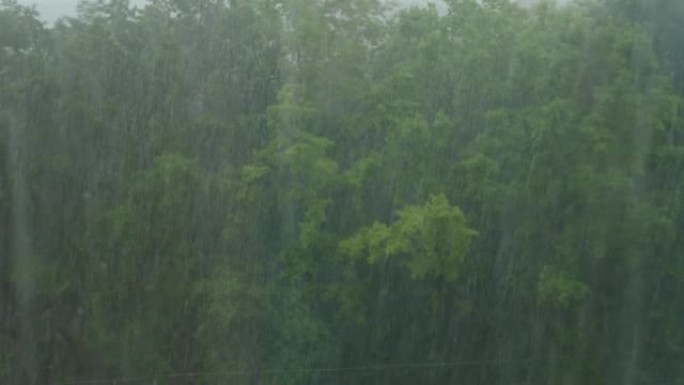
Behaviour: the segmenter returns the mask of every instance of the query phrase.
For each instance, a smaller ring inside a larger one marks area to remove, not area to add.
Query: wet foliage
[[[0,384],[483,384],[518,385],[681,384],[684,378],[684,194],[684,66],[684,2],[663,0],[588,0],[559,4],[545,0],[525,7],[506,0],[448,0],[444,9],[432,6],[397,9],[379,0],[154,0],[138,8],[124,0],[82,1],[78,14],[47,27],[36,12],[9,0],[0,4]]]

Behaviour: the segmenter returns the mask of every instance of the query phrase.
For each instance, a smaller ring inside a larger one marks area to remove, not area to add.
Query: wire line
[[[450,362],[430,362],[399,364],[382,364],[342,367],[304,368],[292,368],[270,369],[233,370],[217,372],[183,372],[173,373],[152,377],[127,377],[112,379],[88,380],[75,380],[57,383],[54,385],[77,385],[118,384],[148,382],[152,382],[160,379],[183,378],[222,377],[261,373],[271,374],[288,373],[325,373],[348,372],[371,371],[379,371],[399,369],[424,369],[446,367],[493,365],[502,365],[523,362],[531,362],[544,360],[546,358],[536,357],[529,357],[531,358],[511,359],[474,360]]]

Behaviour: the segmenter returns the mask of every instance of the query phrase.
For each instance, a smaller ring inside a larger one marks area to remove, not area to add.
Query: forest
[[[48,26],[34,9],[10,0],[0,0],[0,383],[13,385],[234,384],[238,385],[449,384],[486,385],[683,385],[684,377],[684,0],[540,0],[524,7],[511,0],[446,0],[446,6],[397,7],[382,0],[153,0],[137,8],[125,0],[83,0],[76,14]]]

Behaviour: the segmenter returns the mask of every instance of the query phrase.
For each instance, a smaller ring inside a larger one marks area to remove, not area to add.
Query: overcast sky
[[[47,20],[51,22],[62,16],[69,15],[74,15],[76,12],[76,5],[79,0],[19,0],[19,3],[27,5],[35,4],[42,16]],[[400,0],[400,2],[410,4],[424,4],[429,2],[431,0]],[[144,4],[146,0],[130,0],[131,4]],[[433,0],[439,4],[440,0]]]
[[[76,11],[76,6],[79,0],[19,0],[18,2],[25,5],[33,5],[35,4],[41,15],[47,20],[51,22],[62,16],[69,15],[75,15]],[[141,4],[145,3],[145,0],[131,0],[131,4]]]
[[[52,22],[61,16],[70,15],[75,15],[76,11],[76,5],[79,0],[19,0],[19,3],[27,5],[35,4],[45,20]],[[400,3],[411,4],[425,4],[429,2],[441,3],[441,0],[399,0]],[[130,0],[131,4],[142,4],[146,3],[146,0]],[[517,0],[523,3],[528,3],[533,0]]]

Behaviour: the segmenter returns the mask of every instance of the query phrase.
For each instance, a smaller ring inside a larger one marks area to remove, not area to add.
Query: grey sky
[[[35,4],[38,10],[43,17],[45,19],[51,22],[62,16],[69,15],[75,15],[76,11],[76,6],[79,0],[19,0],[18,2],[25,5],[31,5]],[[131,4],[144,4],[146,0],[131,0]]]
[[[76,6],[79,0],[19,0],[19,3],[27,5],[35,4],[44,19],[51,22],[62,16],[69,15],[74,15],[76,11]],[[401,3],[412,4],[428,3],[430,0],[400,0]],[[146,0],[130,0],[132,4],[144,4]],[[432,0],[435,2],[439,2],[439,0]]]
[[[49,20],[53,20],[60,16],[68,14],[73,14],[75,11],[75,6],[78,0],[20,0],[19,2],[26,5],[30,5],[35,4],[43,17]]]
[[[76,12],[76,6],[79,0],[19,0],[19,3],[27,5],[35,4],[37,8],[45,20],[52,22],[61,16],[70,15],[74,15]],[[425,4],[429,2],[435,2],[439,4],[440,0],[399,0],[399,2],[407,5],[412,4]],[[145,0],[130,0],[131,3],[141,5],[147,2]],[[533,0],[520,0],[521,3],[528,3]]]

